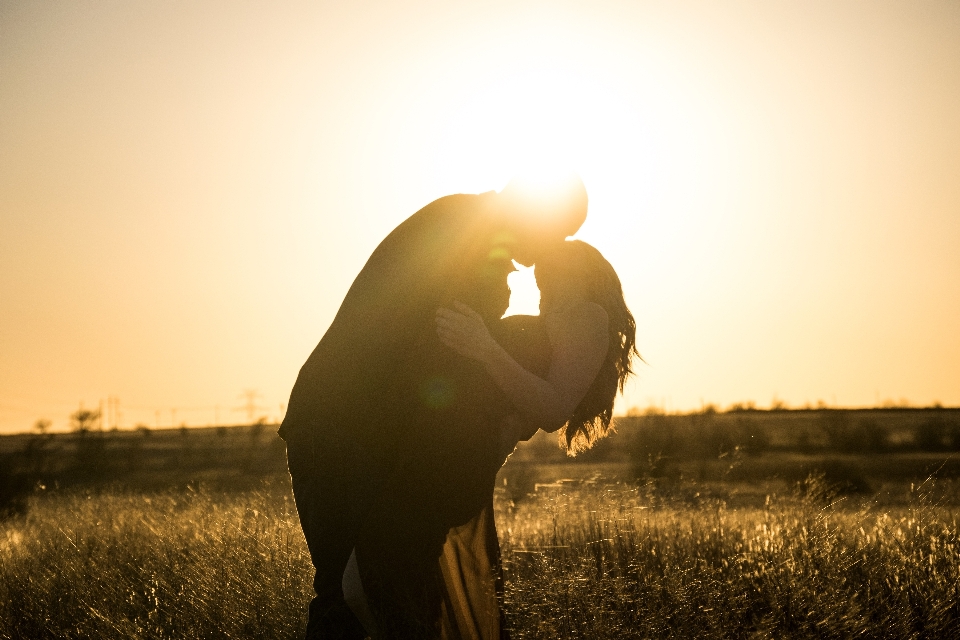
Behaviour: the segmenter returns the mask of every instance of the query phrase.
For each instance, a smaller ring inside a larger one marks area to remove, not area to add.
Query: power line
[[[248,389],[241,393],[239,397],[247,399],[243,406],[237,409],[246,411],[249,422],[252,423],[255,421],[257,412],[262,409],[257,402],[257,398],[262,396],[256,389]]]

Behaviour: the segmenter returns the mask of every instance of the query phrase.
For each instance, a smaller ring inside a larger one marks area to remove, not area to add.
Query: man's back
[[[487,314],[499,316],[505,310],[509,294],[504,277],[511,267],[507,255],[493,250],[498,230],[493,210],[495,193],[478,195],[451,195],[431,203],[403,222],[381,242],[351,286],[331,326],[300,371],[280,433],[285,439],[310,430],[324,439],[346,437],[368,444],[382,440],[392,415],[410,399],[401,396],[410,388],[403,380],[405,365],[433,322],[435,309],[457,297],[488,307]]]

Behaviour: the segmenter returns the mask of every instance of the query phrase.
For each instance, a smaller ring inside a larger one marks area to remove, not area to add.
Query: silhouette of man
[[[420,410],[445,407],[469,394],[469,378],[456,376],[459,355],[424,343],[424,339],[438,342],[434,327],[436,309],[458,299],[477,311],[489,325],[504,315],[510,297],[505,277],[514,269],[511,260],[527,265],[535,263],[540,248],[574,234],[586,218],[587,196],[580,178],[573,177],[549,190],[537,189],[514,179],[499,193],[449,195],[432,202],[402,223],[381,242],[353,283],[326,333],[299,372],[279,434],[287,443],[288,462],[298,514],[316,572],[314,582],[316,597],[310,602],[307,638],[364,638],[367,634],[345,603],[340,582],[366,516],[410,444],[412,417]],[[448,376],[416,378],[436,365],[436,358],[449,358]],[[420,426],[417,438],[429,437]],[[432,359],[431,366],[421,366],[424,358]]]

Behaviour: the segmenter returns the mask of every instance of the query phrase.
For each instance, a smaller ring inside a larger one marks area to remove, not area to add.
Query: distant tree
[[[22,452],[21,458],[23,463],[22,467],[30,474],[35,476],[46,468],[48,459],[49,451],[53,436],[47,432],[51,425],[51,421],[44,419],[38,419],[34,425],[35,434],[27,439],[26,445]]]
[[[914,442],[919,449],[925,451],[943,451],[951,449],[953,444],[953,435],[951,431],[950,426],[941,416],[935,416],[925,421],[918,426],[914,433]]]
[[[655,404],[651,403],[644,409],[635,405],[628,409],[625,415],[629,417],[651,416],[656,415],[665,415],[665,411],[664,408]]]
[[[960,450],[960,423],[954,422],[946,426],[944,430],[945,442],[948,449],[952,451],[956,451]]]
[[[818,421],[820,426],[827,435],[830,447],[834,450],[843,453],[874,453],[884,450],[886,446],[886,432],[872,420],[854,420],[849,412],[841,410],[828,409],[821,410]]]
[[[100,418],[100,410],[90,410],[82,408],[70,415],[71,428],[78,434],[83,435],[90,431]]]
[[[849,415],[844,411],[832,409],[828,409],[820,411],[818,418],[819,427],[826,433],[828,440],[829,446],[836,451],[845,452],[850,452],[856,445],[855,440],[851,437],[852,433]]]
[[[101,414],[99,410],[87,410],[82,407],[69,416],[73,431],[80,437],[76,450],[76,468],[78,472],[87,475],[95,475],[108,466],[111,461],[106,454],[106,446],[102,431],[98,430],[95,437],[86,437],[98,425]]]
[[[678,436],[677,426],[678,418],[661,415],[648,415],[633,422],[629,431],[624,431],[627,453],[634,466],[638,477],[649,475],[651,469],[656,466],[655,461],[660,461],[665,458],[677,456],[681,449],[681,440]]]

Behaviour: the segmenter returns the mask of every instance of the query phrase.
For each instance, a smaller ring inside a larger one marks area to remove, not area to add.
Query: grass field
[[[960,637],[960,543],[956,509],[935,507],[924,489],[914,490],[912,499],[896,510],[875,510],[868,500],[838,499],[817,480],[804,483],[788,495],[767,497],[761,507],[730,508],[725,497],[702,495],[693,485],[662,491],[659,487],[585,483],[572,487],[541,487],[536,498],[511,507],[510,501],[502,501],[501,533],[508,581],[508,608],[517,638],[953,638]]]
[[[545,433],[519,448],[500,472],[495,499],[506,577],[506,610],[514,638],[960,638],[960,453],[960,410],[706,412],[681,416],[651,415],[620,420],[617,433],[575,460],[566,457]],[[224,428],[8,436],[0,439],[0,638],[298,638],[302,628],[312,572],[292,500],[282,443],[267,425]]]
[[[960,539],[952,489],[933,482],[911,488],[897,506],[880,508],[871,496],[835,497],[822,482],[780,483],[780,490],[756,500],[757,489],[737,484],[615,480],[618,466],[536,465],[515,459],[502,470],[496,501],[507,583],[506,609],[516,638],[830,638],[960,638]],[[158,491],[89,490],[39,491],[31,496],[26,514],[0,523],[0,638],[296,638],[302,627],[311,571],[286,479],[277,475],[248,490],[216,491],[194,486]]]

